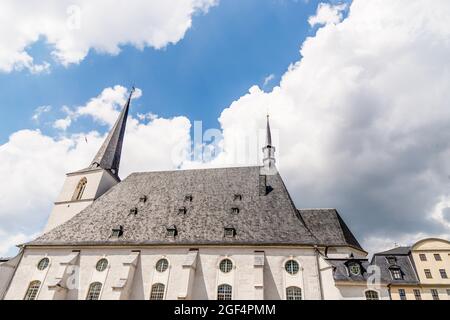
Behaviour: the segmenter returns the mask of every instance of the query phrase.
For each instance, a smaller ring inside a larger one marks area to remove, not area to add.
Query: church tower
[[[125,105],[118,119],[91,163],[87,168],[67,174],[66,179],[61,192],[55,203],[44,232],[47,232],[59,225],[67,221],[87,207],[95,200],[121,181],[118,174],[125,131],[131,101],[134,90],[133,88]]]

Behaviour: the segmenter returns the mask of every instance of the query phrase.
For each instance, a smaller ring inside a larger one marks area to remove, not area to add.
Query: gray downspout
[[[316,262],[318,273],[319,284],[320,292],[320,300],[324,300],[323,284],[322,281],[321,273],[319,260],[319,256],[320,252],[317,246],[314,246],[315,250]]]

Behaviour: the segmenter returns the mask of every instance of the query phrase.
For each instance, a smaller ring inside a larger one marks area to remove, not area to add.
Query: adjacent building
[[[382,279],[388,283],[390,295],[393,300],[450,300],[450,280],[448,276],[450,272],[450,242],[446,240],[432,238],[419,241],[410,247],[399,247],[388,251],[375,254],[372,260],[372,264],[378,266],[381,271]]]

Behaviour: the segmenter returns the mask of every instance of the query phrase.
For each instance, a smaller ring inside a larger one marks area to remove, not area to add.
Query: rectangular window
[[[420,290],[416,289],[412,290],[414,291],[414,295],[416,300],[422,300],[421,294]]]
[[[440,255],[441,254],[434,254],[434,257],[436,261],[442,261],[442,259]]]
[[[407,300],[405,290],[403,289],[398,289],[399,295],[401,300]]]
[[[450,296],[450,289],[447,289],[447,295]]]
[[[440,300],[439,297],[438,291],[435,289],[431,289],[431,293],[433,298],[433,300]]]
[[[391,271],[393,279],[396,280],[401,280],[403,278],[402,275],[401,270],[399,269],[392,269]]]
[[[426,278],[428,279],[432,279],[432,275],[430,269],[426,269],[424,270]]]
[[[447,279],[448,277],[445,269],[440,269],[439,271],[442,279]]]
[[[425,254],[419,254],[420,260],[423,261],[427,261],[427,259]]]

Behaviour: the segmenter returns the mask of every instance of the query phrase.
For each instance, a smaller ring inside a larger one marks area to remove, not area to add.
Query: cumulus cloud
[[[301,59],[290,66],[277,87],[267,94],[256,86],[222,112],[219,120],[223,131],[223,151],[214,163],[225,161],[228,153],[234,153],[226,147],[236,140],[236,132],[241,132],[243,137],[250,137],[264,126],[266,112],[269,107],[273,129],[279,132],[277,151],[279,168],[298,207],[337,207],[362,242],[372,249],[387,238],[389,242],[411,243],[420,235],[450,236],[448,195],[450,190],[450,107],[450,59],[450,1],[411,0],[406,7],[403,0],[380,1],[354,0],[350,8],[348,17],[341,22],[333,20],[317,30],[316,35],[307,39],[301,47]],[[252,158],[247,164],[256,163]]]
[[[336,24],[342,21],[343,16],[342,12],[347,8],[347,4],[332,5],[328,3],[320,3],[317,9],[316,15],[312,16],[308,20],[309,24],[313,27],[317,25]]]
[[[41,231],[45,224],[53,203],[61,187],[67,172],[75,171],[88,166],[106,136],[96,131],[63,135],[58,138],[47,136],[38,130],[21,130],[11,135],[6,143],[0,146],[0,174],[4,183],[0,184],[0,237],[0,256],[13,253],[12,245],[28,240],[30,236]],[[180,165],[190,145],[190,121],[184,117],[178,117],[167,119],[156,117],[140,120],[130,116],[128,123],[123,152],[120,175],[125,178],[130,172],[175,169]],[[76,107],[76,111],[67,111],[72,115],[82,110],[87,112],[81,113],[101,123],[111,124],[112,119],[104,111],[116,112],[124,103],[128,95],[127,91],[122,85],[104,89],[97,97],[90,100],[83,106]],[[142,91],[136,90],[136,99],[140,97]],[[174,155],[174,150],[180,151]]]
[[[199,12],[205,12],[212,6],[216,4],[217,0],[167,0],[163,1],[153,0],[115,1],[113,6],[108,0],[91,1],[87,0],[29,0],[24,3],[12,0],[3,0],[1,6],[0,25],[9,27],[0,30],[0,72],[10,72],[14,70],[28,69],[33,73],[48,71],[50,65],[48,61],[38,64],[28,49],[39,40],[44,41],[52,47],[52,57],[64,65],[78,63],[84,59],[92,48],[98,53],[119,54],[121,46],[129,44],[138,48],[152,47],[158,49],[177,42],[184,37],[185,32],[191,27],[193,15]]]

